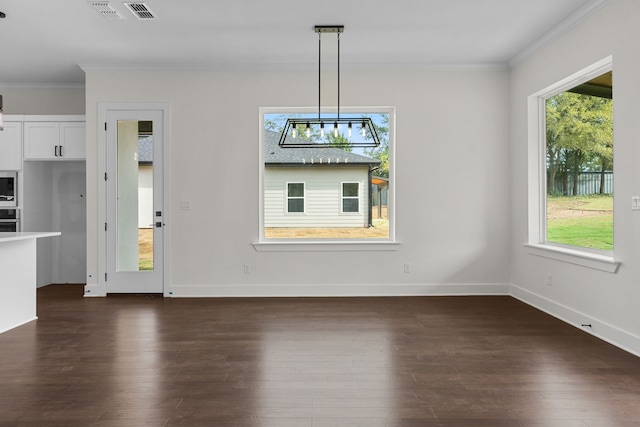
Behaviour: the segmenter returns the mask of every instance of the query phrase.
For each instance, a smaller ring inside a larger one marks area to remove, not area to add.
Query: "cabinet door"
[[[62,148],[59,151],[59,156],[63,159],[69,160],[76,159],[86,159],[86,146],[85,142],[86,138],[85,123],[81,122],[60,122],[60,144]]]
[[[0,170],[5,170],[9,171],[22,169],[22,122],[6,122],[4,125],[4,130],[0,132]]]
[[[59,123],[53,122],[24,122],[24,157],[27,161],[29,159],[41,160],[58,159],[58,155],[60,136],[60,130]]]

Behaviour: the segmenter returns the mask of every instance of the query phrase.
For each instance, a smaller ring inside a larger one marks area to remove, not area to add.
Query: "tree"
[[[373,148],[364,150],[365,155],[379,160],[381,163],[377,171],[376,175],[388,178],[389,176],[389,114],[381,114],[381,123],[373,123],[380,140],[380,146]],[[366,139],[372,139],[371,135],[367,135]]]
[[[332,130],[326,134],[326,138],[329,142],[329,146],[334,148],[338,148],[344,151],[349,152],[353,152],[353,147],[348,137],[345,136],[341,133],[337,133],[337,137]]]
[[[570,173],[573,186],[571,194],[577,195],[578,176],[580,172],[591,170],[601,172],[600,193],[604,192],[604,171],[612,169],[613,146],[612,103],[610,99],[599,97],[568,92],[564,92],[546,100],[546,149],[547,153],[548,193],[553,193],[555,189],[555,184],[558,174],[563,174],[564,180]]]

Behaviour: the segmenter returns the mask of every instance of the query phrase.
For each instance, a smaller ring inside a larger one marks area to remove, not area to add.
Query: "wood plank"
[[[640,359],[509,297],[163,299],[159,296],[122,295],[104,298],[82,298],[82,285],[52,285],[38,290],[38,320],[0,335],[0,426],[194,426],[199,425],[281,427],[357,426],[420,427],[508,426],[553,427],[625,426],[640,425]]]

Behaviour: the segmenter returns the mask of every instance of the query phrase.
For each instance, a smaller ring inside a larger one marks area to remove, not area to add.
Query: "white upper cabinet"
[[[84,160],[86,157],[85,138],[85,122],[30,122],[28,121],[24,123],[24,160]]]
[[[7,171],[22,170],[22,122],[4,122],[4,131],[0,131],[0,171]]]

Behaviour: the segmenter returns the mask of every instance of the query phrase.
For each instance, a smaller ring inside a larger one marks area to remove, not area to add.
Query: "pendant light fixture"
[[[344,32],[344,26],[338,26],[315,26],[314,30],[318,35],[319,39],[318,44],[319,48],[318,59],[318,115],[316,119],[306,118],[291,118],[287,120],[279,141],[279,146],[285,148],[316,148],[320,146],[329,146],[331,142],[325,139],[325,122],[331,128],[330,132],[337,138],[341,128],[347,128],[348,138],[352,137],[353,126],[360,127],[361,138],[349,141],[350,147],[379,147],[380,141],[376,129],[371,119],[367,117],[350,117],[346,118],[340,116],[340,34]],[[321,110],[321,66],[322,52],[321,48],[322,36],[326,33],[332,33],[337,35],[337,117],[322,117]],[[320,131],[320,140],[309,140],[313,128]],[[305,132],[306,139],[300,137],[302,128]]]

